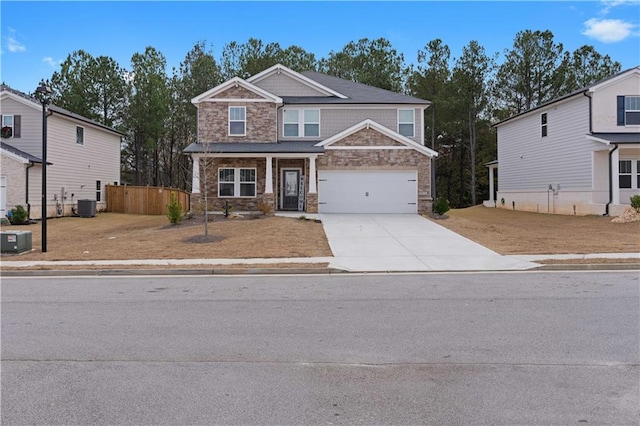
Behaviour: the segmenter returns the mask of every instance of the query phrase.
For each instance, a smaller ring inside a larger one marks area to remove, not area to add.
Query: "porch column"
[[[620,205],[620,199],[619,176],[619,150],[617,149],[611,153],[611,179],[612,201],[612,205]]]
[[[273,186],[272,165],[272,157],[267,155],[266,160],[266,167],[265,188],[265,194],[269,194],[273,193]]]
[[[493,166],[489,166],[488,171],[489,169],[489,185],[490,195],[489,200],[492,204],[493,203],[495,202],[494,197],[494,172],[495,168]]]
[[[313,194],[317,193],[317,189],[316,168],[316,156],[309,156],[309,175],[308,179],[309,183],[309,194]]]
[[[200,193],[200,170],[199,163],[200,157],[196,155],[192,155],[193,166],[192,173],[192,193]]]

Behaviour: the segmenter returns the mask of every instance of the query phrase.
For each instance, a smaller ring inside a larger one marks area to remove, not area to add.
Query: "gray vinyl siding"
[[[585,136],[589,131],[589,106],[587,97],[580,97],[543,109],[537,110],[498,127],[499,186],[501,191],[525,190],[536,191],[547,190],[549,184],[560,184],[562,189],[581,189],[588,190],[592,188],[592,150],[603,148],[601,144],[587,140]],[[548,137],[541,137],[540,115],[547,112],[548,126]]]
[[[120,139],[119,135],[104,131],[94,126],[68,119],[55,114],[49,118],[48,127],[48,161],[54,163],[47,168],[48,183],[47,188],[49,203],[55,193],[60,197],[61,188],[65,188],[67,195],[66,203],[75,202],[79,199],[96,199],[96,181],[101,180],[101,202],[106,200],[105,185],[120,181]],[[76,126],[84,127],[84,146],[76,143]]]
[[[398,131],[398,109],[411,109],[411,106],[403,107],[394,107],[385,108],[368,108],[364,107],[348,108],[320,108],[320,139],[326,139],[367,119],[370,119],[396,132]],[[414,137],[409,138],[421,144],[422,144],[423,123],[423,116],[421,108],[415,108],[415,122]],[[278,110],[278,138],[282,140],[283,126],[282,109]],[[287,105],[286,109],[313,109],[313,106],[307,106]],[[319,139],[317,138],[306,138],[309,139]]]
[[[41,105],[35,104],[36,108],[31,107],[8,97],[1,100],[0,111],[2,115],[21,115],[21,138],[16,138],[2,139],[7,143],[22,151],[29,153],[37,157],[41,157],[42,147],[42,114]]]
[[[325,96],[327,95],[314,89],[282,73],[278,74],[273,74],[259,81],[255,85],[269,92],[278,96]]]

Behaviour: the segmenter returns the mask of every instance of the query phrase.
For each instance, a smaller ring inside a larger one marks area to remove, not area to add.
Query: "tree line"
[[[455,58],[442,39],[430,40],[417,54],[415,63],[407,64],[403,55],[385,38],[352,40],[339,51],[332,51],[322,59],[298,46],[282,47],[276,42],[268,43],[252,38],[243,43],[232,41],[224,46],[219,57],[214,56],[212,47],[203,41],[197,42],[178,66],[168,70],[165,56],[153,46],[134,54],[127,69],[108,56],[94,56],[82,50],[73,51],[46,82],[53,90],[53,101],[56,105],[126,133],[122,147],[122,182],[138,185],[168,186],[190,190],[190,159],[181,151],[197,139],[196,109],[189,100],[235,76],[247,78],[279,63],[297,71],[312,70],[432,101],[425,113],[425,144],[441,153],[436,162],[436,192],[456,207],[475,205],[488,195],[488,178],[484,164],[496,158],[495,134],[491,123],[530,109],[620,71],[620,63],[586,45],[572,52],[566,51],[550,31],[525,30],[517,33],[510,48],[505,49],[500,63],[498,53],[489,53],[475,40],[470,41]]]

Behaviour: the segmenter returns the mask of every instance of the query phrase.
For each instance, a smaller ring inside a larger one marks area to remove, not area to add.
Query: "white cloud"
[[[619,6],[632,5],[636,5],[640,4],[640,0],[601,0],[601,4],[603,5],[603,9],[599,12],[605,15],[609,13],[611,9]]]
[[[51,68],[55,69],[60,65],[61,61],[56,61],[51,57],[44,57],[42,60],[42,62],[47,64],[52,67]]]
[[[585,28],[581,33],[589,37],[604,43],[613,43],[621,41],[630,36],[635,25],[634,24],[617,19],[602,19],[592,18],[584,22]]]
[[[26,46],[17,40],[11,35],[6,37],[7,43],[7,49],[9,52],[16,53],[22,52],[26,51]]]

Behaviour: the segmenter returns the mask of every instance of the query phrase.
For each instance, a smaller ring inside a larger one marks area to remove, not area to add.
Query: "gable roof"
[[[556,103],[573,97],[579,95],[586,94],[587,92],[591,93],[607,85],[626,77],[631,74],[635,74],[640,75],[640,66],[631,68],[614,75],[607,77],[596,82],[591,85],[574,91],[549,101],[530,109],[511,116],[492,125],[492,127],[497,127],[511,120],[549,106]]]
[[[323,141],[316,144],[316,146],[326,148],[339,141],[363,129],[372,129],[406,146],[414,149],[428,156],[433,157],[439,156],[437,152],[389,129],[370,119],[367,119]]]
[[[42,107],[40,102],[36,99],[24,93],[3,84],[0,87],[0,99],[8,97],[36,110],[41,110]],[[93,125],[107,131],[115,133],[121,136],[126,134],[113,128],[88,118],[52,104],[47,107],[49,111],[61,115],[86,123]]]
[[[194,105],[204,101],[227,101],[230,99],[225,99],[213,98],[216,94],[221,93],[235,86],[240,86],[263,98],[267,101],[282,104],[283,102],[282,98],[278,97],[267,91],[239,77],[235,77],[197,96],[192,99],[191,101]]]
[[[348,97],[330,88],[299,73],[292,70],[281,64],[277,64],[247,79],[248,82],[252,83],[256,83],[266,78],[275,73],[283,73],[295,80],[328,96],[334,96],[338,98],[345,99]]]

